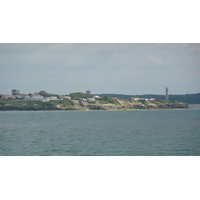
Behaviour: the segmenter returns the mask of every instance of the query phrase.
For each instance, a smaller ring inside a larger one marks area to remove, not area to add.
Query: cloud
[[[163,58],[153,55],[149,55],[148,57],[148,61],[149,61],[154,64],[160,65],[164,64],[164,62]]]
[[[105,91],[113,93],[137,93],[139,94],[151,92],[158,93],[163,92],[163,87],[169,86],[176,88],[177,93],[186,89],[180,86],[188,83],[187,89],[190,88],[190,91],[184,91],[187,93],[194,91],[198,92],[200,83],[198,79],[200,71],[199,44],[106,44],[101,44],[0,44],[0,93],[5,93],[16,87],[22,91],[27,92],[33,92],[44,89],[48,92],[64,94],[76,91],[84,91],[88,85],[94,93],[104,93]],[[178,80],[175,74],[179,74]],[[179,82],[179,86],[177,86],[177,81]]]

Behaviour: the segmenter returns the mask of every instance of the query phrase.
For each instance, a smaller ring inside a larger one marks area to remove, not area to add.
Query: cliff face
[[[168,109],[183,108],[187,108],[189,107],[188,104],[182,103],[169,103],[155,104],[153,103],[149,104],[145,104],[139,103],[141,104],[130,104],[116,105],[110,104],[100,105],[87,105],[87,108],[92,109],[103,110],[112,109],[116,109],[120,110],[125,109]]]
[[[105,110],[114,109],[118,110],[135,109],[168,109],[183,108],[187,108],[189,107],[188,104],[180,102],[158,103],[160,102],[151,103],[131,102],[129,102],[120,100],[120,103],[118,104],[100,104],[99,102],[91,104],[89,103],[82,105],[77,105],[73,108],[76,109],[83,109],[100,110]]]
[[[160,104],[159,103],[158,108],[166,108],[164,109],[171,108],[188,108],[189,107],[188,104],[184,103],[180,103],[182,102],[178,103],[172,103]]]
[[[117,110],[136,109],[167,109],[184,108],[188,108],[188,104],[183,103],[179,102],[169,102],[165,103],[154,101],[156,102],[143,102],[145,103],[137,102],[133,102],[120,100],[120,104],[111,104],[113,103],[107,104],[102,104],[98,102],[93,103],[79,104],[78,101],[74,102],[74,106],[66,106],[62,104],[56,104],[58,105],[51,104],[37,105],[39,104],[29,105],[15,105],[7,103],[3,105],[0,105],[0,111],[15,110],[87,110],[85,109],[94,110],[108,110],[112,109]]]

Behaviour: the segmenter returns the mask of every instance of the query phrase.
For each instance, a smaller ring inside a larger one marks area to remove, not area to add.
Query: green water
[[[200,155],[200,111],[197,107],[192,109],[174,110],[138,110],[116,111],[14,111],[0,112],[0,155],[3,156],[90,156],[195,156]]]

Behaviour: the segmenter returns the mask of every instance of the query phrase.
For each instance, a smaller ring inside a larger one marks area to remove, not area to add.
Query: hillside
[[[198,94],[193,94],[177,95],[169,95],[169,100],[172,101],[178,101],[189,104],[200,104],[200,93],[196,93]],[[117,94],[98,94],[101,96],[106,96],[119,98],[126,99],[130,99],[131,97],[148,98],[148,99],[150,98],[154,98],[158,100],[165,100],[165,95],[148,94],[142,95],[133,95]]]
[[[118,110],[125,109],[165,109],[184,108],[188,108],[188,104],[184,102],[197,103],[199,98],[200,94],[192,95],[170,95],[170,100],[172,101],[167,101],[163,100],[165,95],[134,95],[140,98],[131,99],[133,95],[111,94],[105,94],[97,95],[87,94],[79,92],[69,94],[69,96],[63,96],[57,95],[57,98],[49,99],[45,99],[44,97],[55,96],[55,94],[51,94],[44,91],[40,91],[39,94],[42,95],[42,98],[37,99],[33,100],[33,99],[26,100],[26,98],[17,99],[0,99],[0,111],[13,110],[88,110],[86,109],[93,110],[91,109],[98,110],[106,110],[113,109]],[[182,98],[183,102],[179,102]]]
[[[179,102],[175,102],[160,100],[149,101],[141,100],[137,101],[129,99],[112,99],[106,96],[105,96],[92,101],[91,102],[91,98],[85,99],[81,98],[78,100],[53,100],[48,102],[36,101],[11,100],[1,101],[0,102],[0,111],[17,110],[108,110],[112,109],[117,110],[138,109],[165,109],[184,108],[188,108],[188,104],[183,103]]]

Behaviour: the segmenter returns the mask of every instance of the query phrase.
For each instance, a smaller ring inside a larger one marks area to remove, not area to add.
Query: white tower
[[[168,87],[166,87],[166,93],[165,100],[168,101],[169,99],[168,91]]]

